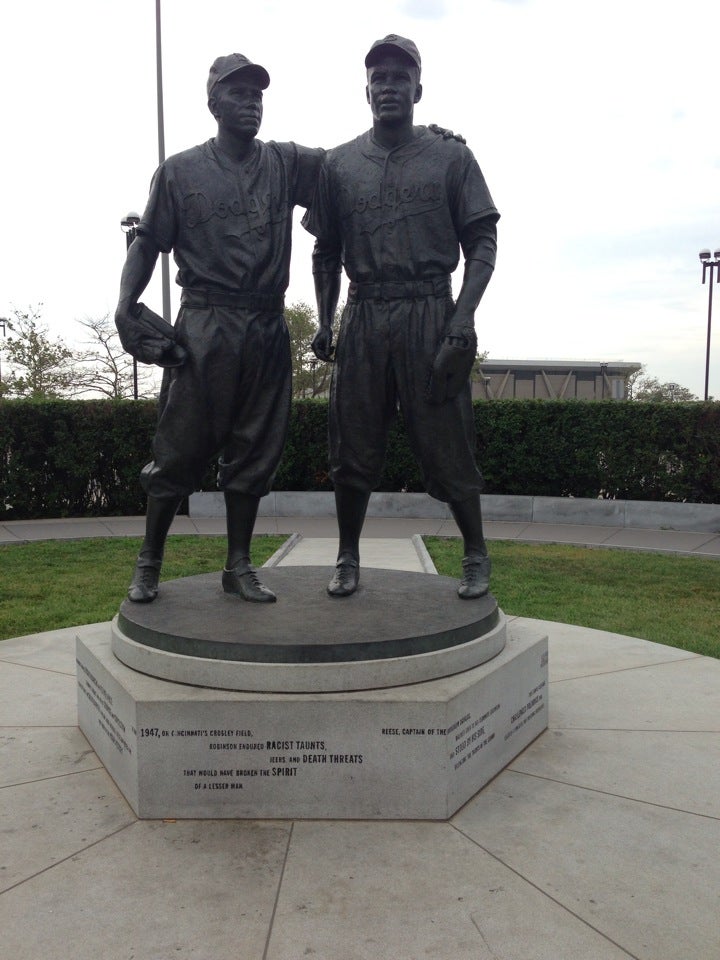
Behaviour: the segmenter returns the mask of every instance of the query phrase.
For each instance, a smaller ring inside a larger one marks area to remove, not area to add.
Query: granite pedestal
[[[492,596],[470,602],[459,600],[451,579],[396,571],[363,571],[362,588],[355,596],[338,601],[325,595],[326,568],[265,568],[262,578],[279,594],[277,605],[253,605],[222,594],[216,574],[163,584],[159,600],[148,606],[124,604],[109,636],[100,627],[96,636],[77,641],[79,725],[139,818],[398,818],[447,819],[547,727],[547,638],[520,630],[510,631]]]

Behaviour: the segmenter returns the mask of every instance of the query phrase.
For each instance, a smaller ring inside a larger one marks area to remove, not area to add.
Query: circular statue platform
[[[469,602],[456,597],[457,582],[451,578],[391,570],[363,569],[359,590],[349,598],[329,598],[325,589],[330,573],[326,567],[278,567],[262,569],[261,578],[279,596],[276,604],[253,604],[223,593],[219,572],[161,583],[159,599],[150,604],[123,603],[113,626],[112,649],[118,659],[135,670],[175,682],[225,689],[270,692],[322,692],[378,688],[420,682],[458,673],[488,661],[503,649],[506,635],[505,620],[492,594]]]

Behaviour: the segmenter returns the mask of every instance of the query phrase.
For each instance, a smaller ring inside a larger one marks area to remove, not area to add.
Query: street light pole
[[[716,249],[712,254],[709,249],[702,249],[699,254],[703,269],[702,278],[702,283],[705,284],[707,271],[710,275],[709,282],[708,313],[706,355],[704,400],[708,402],[709,394],[709,377],[711,333],[713,290],[713,270],[717,271],[715,275],[715,282],[720,281],[720,249]]]
[[[131,210],[121,221],[121,228],[126,236],[126,248],[128,252],[137,234],[137,226],[140,221],[140,215]],[[138,400],[138,376],[137,359],[133,356],[133,399]]]
[[[165,160],[164,108],[162,66],[162,33],[161,0],[155,0],[156,28],[156,86],[157,108],[158,142],[158,161],[161,165]],[[172,323],[170,297],[170,278],[169,257],[168,253],[161,253],[160,259],[162,291],[163,317],[168,323]]]

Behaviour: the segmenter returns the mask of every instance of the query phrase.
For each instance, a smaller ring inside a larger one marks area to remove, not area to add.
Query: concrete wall
[[[484,518],[490,520],[520,522],[586,524],[602,526],[720,532],[720,504],[662,503],[647,501],[599,500],[577,498],[568,498],[483,495],[482,500]],[[369,505],[367,517],[445,519],[451,516],[448,506],[422,493],[373,493]],[[335,515],[334,498],[332,492],[308,492],[276,491],[261,500],[259,516],[294,517],[331,517]],[[189,513],[192,518],[221,517],[225,515],[223,495],[217,492],[204,492],[191,495]]]

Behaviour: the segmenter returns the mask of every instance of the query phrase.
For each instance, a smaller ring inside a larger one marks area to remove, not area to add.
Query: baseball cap
[[[246,71],[254,77],[261,89],[265,89],[269,86],[270,78],[266,69],[260,65],[252,63],[247,57],[238,53],[233,53],[229,55],[218,57],[211,66],[207,83],[207,94],[209,98],[215,85],[238,71]]]
[[[395,53],[399,50],[412,60],[420,71],[421,67],[421,58],[417,47],[413,41],[395,34],[390,34],[378,40],[373,43],[365,59],[365,66],[370,67],[376,60],[380,56],[385,53]]]

